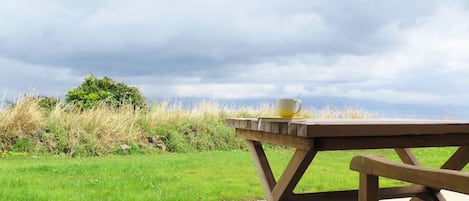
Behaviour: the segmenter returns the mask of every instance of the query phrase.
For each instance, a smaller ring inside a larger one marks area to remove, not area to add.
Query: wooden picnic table
[[[460,170],[469,162],[469,121],[437,120],[384,119],[304,119],[256,118],[228,118],[225,122],[228,126],[236,128],[236,135],[246,139],[251,154],[267,200],[271,201],[286,200],[312,200],[316,201],[357,200],[358,190],[352,190],[295,194],[293,190],[316,155],[319,151],[338,150],[374,149],[394,149],[404,163],[419,166],[419,162],[409,149],[419,147],[432,147],[455,146],[460,147],[441,168],[447,169]],[[278,180],[275,179],[261,143],[267,143],[295,147],[295,152],[285,170]],[[410,197],[418,195],[426,200],[435,200],[441,201],[445,200],[438,189],[432,189],[419,185],[410,185],[412,186],[386,188],[380,190],[380,199]],[[413,200],[420,200],[415,196]]]

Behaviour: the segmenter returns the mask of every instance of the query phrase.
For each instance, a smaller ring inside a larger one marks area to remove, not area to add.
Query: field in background
[[[44,153],[72,156],[100,156],[112,154],[126,154],[150,152],[156,150],[179,152],[244,149],[245,147],[244,141],[235,137],[233,129],[224,125],[224,119],[230,117],[254,117],[275,115],[275,109],[272,104],[262,103],[255,105],[222,105],[215,101],[196,101],[191,108],[184,108],[181,102],[167,100],[154,103],[147,109],[135,109],[131,107],[110,108],[105,105],[82,111],[69,106],[60,105],[50,108],[41,107],[36,99],[26,98],[7,108],[0,110],[0,151],[4,154],[11,152]],[[373,116],[362,110],[350,108],[335,108],[330,106],[319,109],[307,108],[299,115],[312,118],[363,118]]]

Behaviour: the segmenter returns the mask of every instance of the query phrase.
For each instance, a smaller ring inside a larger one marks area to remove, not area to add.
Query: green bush
[[[245,147],[245,141],[234,136],[234,129],[224,125],[223,119],[212,118],[192,119],[183,119],[168,126],[163,125],[156,127],[154,131],[160,131],[157,135],[165,135],[166,138],[165,143],[169,151],[174,152],[209,151],[214,150],[229,150],[243,148]]]
[[[45,111],[48,112],[52,111],[57,105],[61,104],[61,102],[59,98],[50,97],[41,95],[37,96],[31,97],[36,100],[39,107],[40,108]]]
[[[84,109],[88,109],[96,106],[102,103],[118,108],[125,105],[131,105],[135,108],[146,108],[147,106],[144,96],[141,94],[137,88],[128,86],[122,83],[117,83],[110,78],[106,77],[100,79],[92,75],[87,75],[84,82],[83,82],[80,87],[71,90],[67,92],[66,97],[66,102],[72,105],[78,106]]]
[[[35,148],[35,146],[31,140],[24,138],[20,139],[18,139],[13,145],[13,151],[16,152],[32,152]]]

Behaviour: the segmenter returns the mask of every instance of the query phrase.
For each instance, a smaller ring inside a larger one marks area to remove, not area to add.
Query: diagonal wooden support
[[[293,195],[293,191],[296,186],[301,178],[313,159],[317,152],[317,151],[310,149],[297,149],[291,159],[289,163],[284,172],[277,183],[273,174],[269,163],[261,143],[256,141],[247,140],[248,147],[250,151],[253,161],[255,165],[267,200],[270,201],[287,200]]]
[[[464,168],[467,164],[469,161],[469,146],[462,146],[442,165],[441,169],[445,169],[460,170]],[[435,201],[446,201],[445,197],[442,195],[439,189],[428,189],[429,192],[434,192],[432,193],[422,194],[416,195],[420,197],[420,200],[416,198],[414,198],[410,201],[418,201],[423,200],[428,201],[426,200]]]
[[[272,190],[273,190],[276,184],[276,182],[269,163],[266,156],[261,143],[256,141],[247,140],[247,144],[249,149],[260,180],[262,186],[267,199],[269,201],[273,200],[272,194]]]
[[[272,192],[274,200],[287,200],[293,195],[293,191],[296,186],[308,167],[318,151],[311,149],[304,150],[306,149],[297,149],[284,172],[280,178],[277,184],[274,188]]]
[[[421,166],[420,164],[413,153],[412,152],[410,148],[397,148],[399,149],[395,149],[395,151],[403,162],[406,164],[409,164],[417,166]]]
[[[399,148],[395,149],[396,152],[400,158],[405,164],[409,164],[417,166],[421,166],[421,164],[420,163],[412,152],[410,148]],[[435,193],[433,189],[427,189],[427,192],[418,194],[410,200],[413,201],[423,201],[421,200],[430,201],[446,201],[439,191],[435,191]]]
[[[442,165],[441,169],[461,170],[462,169],[466,166],[469,161],[469,146],[462,146]],[[418,196],[416,197],[420,197],[420,200],[439,201],[446,201],[445,197],[441,194],[440,189],[431,189],[431,188],[427,190],[430,193],[416,195]],[[418,198],[414,198],[410,201],[419,201],[419,199]]]
[[[469,161],[469,146],[463,146],[459,148],[441,168],[442,169],[447,169],[460,170],[464,168],[467,164]]]

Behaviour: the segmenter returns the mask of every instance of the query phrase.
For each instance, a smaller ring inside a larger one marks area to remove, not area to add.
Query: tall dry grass
[[[151,151],[157,149],[178,152],[185,152],[199,150],[220,150],[245,148],[244,140],[234,137],[234,130],[224,125],[224,119],[230,117],[249,117],[270,116],[275,113],[275,106],[270,103],[260,103],[256,105],[237,106],[233,105],[223,105],[216,101],[199,100],[191,109],[185,109],[182,102],[167,100],[156,102],[147,109],[135,109],[131,107],[116,108],[100,105],[88,110],[82,110],[60,104],[53,108],[44,109],[39,106],[37,100],[26,97],[8,108],[0,110],[0,152],[6,152],[10,151],[59,154],[73,156],[95,156],[111,154],[136,153]],[[306,109],[299,115],[310,118],[366,118],[372,116],[360,109],[326,107],[322,109]]]
[[[102,105],[90,110],[82,111],[78,109],[71,109],[58,105],[45,118],[47,127],[41,131],[43,142],[48,151],[58,153],[65,153],[71,155],[102,155],[112,153],[118,151],[122,145],[137,145],[138,138],[143,135],[143,131],[140,126],[136,125],[140,117],[138,111],[129,108],[124,108],[116,109]]]
[[[43,127],[44,119],[38,107],[37,102],[26,98],[23,102],[18,102],[13,106],[7,109],[2,109],[0,112],[0,151],[12,149],[12,145],[16,144],[19,140],[24,139],[28,139],[33,138],[36,131]]]

